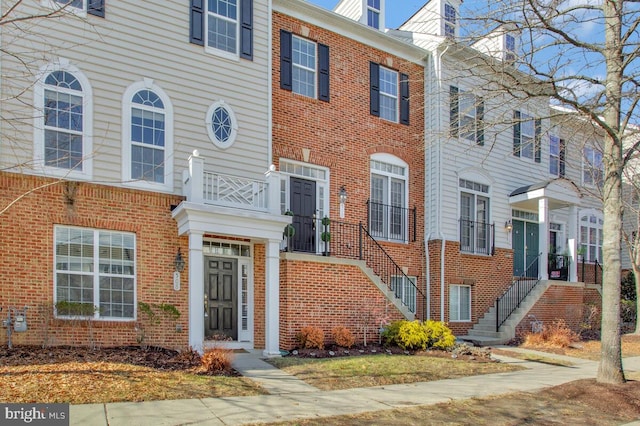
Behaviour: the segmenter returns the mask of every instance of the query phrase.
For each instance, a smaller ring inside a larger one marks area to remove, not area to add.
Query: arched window
[[[123,135],[124,181],[131,185],[147,187],[163,187],[171,191],[173,166],[172,156],[173,142],[173,116],[171,104],[165,93],[149,79],[142,82],[136,83],[126,90],[123,101]]]
[[[36,165],[43,168],[44,173],[59,176],[79,178],[90,178],[92,170],[92,148],[90,132],[92,112],[91,89],[87,79],[76,67],[61,59],[57,62],[43,67],[34,89],[35,98],[34,141],[34,157]]]
[[[399,241],[408,241],[409,217],[407,206],[408,202],[407,194],[409,170],[407,163],[390,154],[373,154],[370,159],[371,180],[369,206],[369,232],[376,238]]]

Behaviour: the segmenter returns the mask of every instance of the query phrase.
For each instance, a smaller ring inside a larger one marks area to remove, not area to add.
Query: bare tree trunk
[[[604,213],[603,236],[603,280],[601,346],[601,358],[597,374],[597,381],[603,383],[623,383],[625,379],[622,365],[620,311],[621,287],[621,265],[622,207],[622,140],[619,132],[620,126],[621,90],[622,86],[623,64],[621,33],[622,2],[605,0],[602,6],[604,14],[607,75],[605,89],[606,102],[603,117],[610,129],[605,138],[603,162],[604,161],[603,207]]]

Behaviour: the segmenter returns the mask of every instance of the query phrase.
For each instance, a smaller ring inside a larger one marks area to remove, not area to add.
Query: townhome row
[[[470,333],[500,296],[522,277],[542,288],[528,312],[547,322],[561,316],[577,327],[586,303],[598,302],[597,266],[602,244],[602,219],[596,196],[601,163],[596,134],[567,111],[549,107],[547,100],[518,101],[491,87],[499,65],[513,69],[518,37],[500,29],[472,47],[457,42],[459,2],[432,0],[396,30],[384,30],[385,1],[342,0],[331,12],[301,0],[192,0],[188,6],[171,1],[158,10],[123,2],[42,0],[21,3],[8,18],[51,16],[18,20],[1,28],[2,58],[2,113],[0,150],[1,304],[5,312],[26,312],[28,331],[12,335],[14,343],[123,345],[137,343],[201,350],[214,344],[263,350],[268,357],[296,346],[296,335],[304,325],[321,326],[328,335],[334,326],[348,326],[360,340],[394,318],[445,320],[458,336]],[[181,313],[151,325],[148,321],[148,308]],[[499,339],[530,323],[521,317],[504,324]],[[3,0],[3,10],[10,10],[11,0]]]

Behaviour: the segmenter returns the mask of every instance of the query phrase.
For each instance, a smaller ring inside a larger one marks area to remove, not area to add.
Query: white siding
[[[341,0],[335,7],[333,11],[338,14],[353,20],[360,22],[363,15],[363,0]]]
[[[33,157],[32,116],[33,93],[32,88],[37,70],[43,65],[60,57],[66,58],[87,76],[93,88],[94,114],[94,180],[118,185],[122,175],[121,132],[122,96],[125,89],[133,83],[148,77],[165,91],[174,105],[174,192],[181,193],[181,173],[187,166],[187,157],[197,148],[205,159],[207,170],[259,179],[269,166],[269,69],[268,26],[270,19],[267,0],[254,0],[253,33],[253,61],[227,59],[204,52],[204,47],[189,43],[189,2],[164,2],[151,4],[147,2],[106,2],[106,18],[91,16],[81,18],[70,15],[55,19],[28,21],[16,27],[3,26],[3,47],[19,54],[24,66],[8,55],[2,55],[3,86],[2,93],[4,99],[21,92],[20,102],[10,99],[4,103],[3,114],[11,119],[2,123],[3,139],[0,148],[0,161],[3,168],[16,164],[29,163]],[[235,144],[226,150],[217,149],[209,140],[205,124],[205,115],[210,104],[223,99],[234,111],[238,121],[238,134]],[[25,15],[48,11],[37,3],[35,7],[24,5],[21,10]]]

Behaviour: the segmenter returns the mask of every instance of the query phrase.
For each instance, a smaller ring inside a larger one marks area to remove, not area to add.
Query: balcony
[[[211,171],[205,171],[204,159],[195,151],[189,159],[189,168],[183,172],[183,193],[186,197],[188,202],[219,206],[273,214],[279,214],[279,174],[275,171],[275,167],[271,166],[265,174],[265,178],[259,180],[227,175]]]

